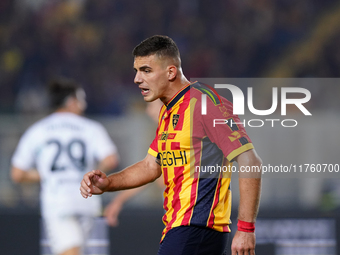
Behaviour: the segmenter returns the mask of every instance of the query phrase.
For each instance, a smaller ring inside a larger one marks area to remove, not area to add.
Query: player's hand
[[[105,209],[103,214],[106,218],[106,222],[109,223],[107,224],[113,227],[117,226],[119,223],[118,216],[122,208],[122,203],[121,203],[115,199],[111,202],[111,203],[107,205]]]
[[[104,173],[99,170],[92,170],[92,171],[85,174],[81,183],[80,189],[81,195],[85,198],[91,197],[94,193],[96,195],[104,193],[108,187],[110,182],[105,173]]]
[[[232,253],[232,255],[255,255],[255,243],[256,245],[255,233],[251,233],[239,231],[237,231],[233,239],[231,247]]]

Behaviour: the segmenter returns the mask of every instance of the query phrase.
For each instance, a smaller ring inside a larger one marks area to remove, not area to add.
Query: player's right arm
[[[156,161],[155,157],[148,153],[146,157],[142,160],[128,167],[120,172],[112,174],[108,176],[104,173],[98,170],[94,170],[85,174],[81,183],[80,191],[82,196],[86,198],[93,195],[101,194],[108,191],[115,191],[129,189],[138,187],[146,184],[151,182],[155,180],[161,176],[161,167]]]
[[[41,136],[40,134],[40,130],[38,130],[36,125],[35,125],[26,130],[20,139],[20,140],[12,157],[11,162],[11,169],[10,173],[12,181],[16,183],[35,183],[40,181],[40,176],[38,172],[35,168],[35,158],[37,145]]]
[[[37,170],[33,169],[28,171],[25,171],[17,167],[13,166],[12,165],[11,172],[11,177],[14,183],[32,183],[39,182],[40,180],[40,176]]]

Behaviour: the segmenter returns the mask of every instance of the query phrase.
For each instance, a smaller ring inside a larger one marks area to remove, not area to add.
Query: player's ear
[[[169,66],[168,67],[168,78],[171,82],[172,81],[176,78],[177,74],[177,67],[175,65],[171,65]]]

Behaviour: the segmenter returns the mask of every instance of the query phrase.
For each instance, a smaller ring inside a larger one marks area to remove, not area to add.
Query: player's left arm
[[[35,183],[40,181],[40,176],[37,170],[33,169],[26,171],[14,166],[12,166],[11,171],[11,177],[14,183]]]
[[[232,243],[232,255],[241,254],[246,254],[255,255],[255,246],[256,242],[254,229],[252,229],[255,223],[259,207],[261,188],[261,171],[257,172],[248,172],[244,171],[248,166],[248,169],[256,169],[261,170],[262,161],[253,148],[242,153],[235,158],[239,165],[240,172],[239,173],[239,185],[240,195],[238,219],[240,226],[234,236]]]

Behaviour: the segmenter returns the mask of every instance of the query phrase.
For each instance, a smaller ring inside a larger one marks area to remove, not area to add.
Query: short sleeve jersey
[[[148,153],[158,158],[161,165],[165,185],[164,198],[164,204],[165,214],[162,219],[165,225],[163,236],[171,229],[178,226],[193,225],[211,228],[221,232],[230,232],[229,226],[230,222],[231,205],[230,172],[226,176],[223,171],[216,171],[213,175],[207,174],[206,168],[222,169],[220,168],[231,166],[233,159],[240,154],[254,147],[244,128],[240,123],[239,117],[233,114],[232,103],[217,94],[210,86],[196,82],[185,87],[176,94],[167,105],[163,106],[160,111],[158,127],[155,138],[150,146]],[[207,115],[201,114],[201,108],[202,94],[207,97]],[[226,120],[224,125],[214,125],[214,119]]]
[[[81,214],[98,215],[101,210],[101,201],[99,196],[95,196],[85,200],[80,195],[79,190],[79,186],[83,176],[87,172],[93,170],[99,162],[108,156],[117,153],[116,146],[112,141],[104,127],[98,122],[70,113],[53,113],[31,126],[24,134],[21,138],[12,158],[12,165],[24,171],[34,168],[38,170],[41,180],[41,206],[43,216],[58,214]]]

